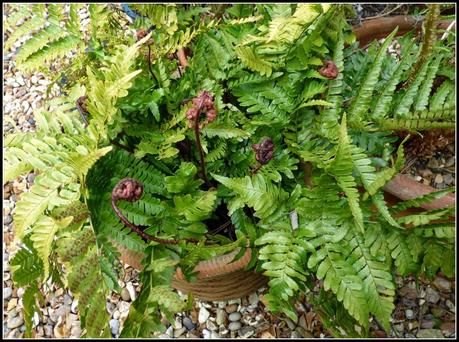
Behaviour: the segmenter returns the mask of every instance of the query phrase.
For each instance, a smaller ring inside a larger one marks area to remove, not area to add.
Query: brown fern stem
[[[202,148],[201,142],[200,139],[200,130],[199,123],[200,115],[202,108],[204,100],[202,99],[200,104],[199,107],[199,111],[197,115],[196,114],[194,129],[195,133],[196,145],[199,152],[200,158],[201,173],[202,177],[206,184],[206,185],[210,187],[210,185],[206,175],[205,167],[204,152]]]
[[[432,51],[434,45],[436,40],[436,24],[438,20],[440,13],[440,6],[437,4],[432,4],[428,5],[429,10],[425,25],[425,32],[421,50],[418,60],[414,66],[411,70],[410,74],[404,86],[407,87],[413,82],[421,67],[427,60]]]
[[[181,240],[175,239],[163,239],[155,237],[146,233],[141,229],[127,220],[127,218],[123,215],[119,209],[116,204],[116,200],[112,198],[111,203],[113,210],[123,223],[139,236],[146,240],[154,241],[161,244],[179,244]],[[185,241],[198,244],[199,240],[191,238],[185,239]]]

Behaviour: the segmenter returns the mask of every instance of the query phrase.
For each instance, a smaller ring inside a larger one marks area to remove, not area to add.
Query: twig
[[[450,25],[449,25],[444,33],[440,39],[441,40],[443,40],[447,38],[453,26],[455,25],[456,21],[457,20],[453,20]]]
[[[362,19],[363,21],[368,20],[384,17],[395,11],[401,7],[403,5],[397,5],[396,7],[389,11],[385,13],[382,13],[382,14],[370,17],[367,17]]]

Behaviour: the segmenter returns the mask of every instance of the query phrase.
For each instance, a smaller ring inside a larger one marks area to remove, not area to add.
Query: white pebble
[[[210,315],[209,311],[204,308],[205,307],[201,307],[200,312],[199,310],[198,320],[200,324],[205,323],[209,317]]]

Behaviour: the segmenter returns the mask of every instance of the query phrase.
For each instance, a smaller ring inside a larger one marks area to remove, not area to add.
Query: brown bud
[[[334,79],[338,76],[339,72],[339,71],[336,65],[333,61],[332,61],[329,60],[324,62],[324,66],[321,68],[319,70],[320,75],[321,75],[330,79]]]
[[[265,138],[263,141],[258,144],[253,144],[252,147],[256,155],[255,154],[256,159],[259,163],[263,165],[266,164],[272,159],[274,150],[274,144],[271,138]]]
[[[78,98],[76,102],[77,106],[79,106],[83,112],[87,113],[87,108],[86,104],[87,96],[82,96]]]
[[[116,201],[119,200],[124,200],[132,202],[139,200],[142,195],[143,191],[143,185],[138,181],[134,179],[130,178],[125,178],[120,180],[114,188],[112,192],[112,200]]]

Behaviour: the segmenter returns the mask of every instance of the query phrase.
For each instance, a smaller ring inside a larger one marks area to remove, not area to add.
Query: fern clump
[[[239,250],[236,260],[250,247],[253,258],[246,268],[269,277],[267,299],[269,309],[296,321],[295,300],[302,292],[323,316],[331,318],[348,336],[367,336],[372,316],[389,332],[396,293],[394,275],[425,274],[432,277],[439,269],[448,276],[454,276],[454,208],[445,208],[404,215],[400,213],[446,194],[450,189],[391,206],[384,199],[384,187],[404,165],[404,141],[395,148],[393,130],[417,131],[440,127],[454,127],[454,75],[443,63],[453,57],[452,40],[435,40],[426,54],[410,33],[400,39],[401,55],[397,58],[387,52],[397,33],[396,29],[380,43],[375,41],[366,51],[357,48],[345,15],[345,6],[333,4],[237,4],[215,8],[204,5],[139,5],[128,10],[132,30],[127,33],[111,22],[117,9],[106,5],[89,5],[92,39],[83,40],[76,15],[79,5],[70,5],[69,17],[64,16],[61,5],[43,5],[37,13],[21,6],[7,24],[12,28],[20,18],[29,18],[12,33],[10,47],[32,23],[37,31],[18,53],[17,63],[27,70],[61,56],[68,47],[62,41],[71,40],[79,51],[86,47],[94,49],[71,67],[75,82],[66,88],[66,95],[48,102],[36,113],[37,133],[22,133],[6,137],[6,180],[32,170],[39,173],[30,192],[23,195],[15,214],[15,235],[27,245],[13,258],[14,281],[26,287],[28,320],[41,284],[49,280],[62,281],[78,296],[87,337],[109,337],[108,316],[101,309],[110,290],[120,291],[117,283],[119,250],[129,250],[143,256],[140,277],[142,291],[132,305],[120,337],[151,337],[165,330],[160,314],[173,321],[173,314],[188,309],[192,301],[181,298],[171,286],[179,269],[186,280],[194,281],[196,263]],[[318,298],[311,295],[318,279],[322,287]],[[410,77],[412,65],[419,65],[419,72]],[[39,30],[45,17],[51,24]]]

